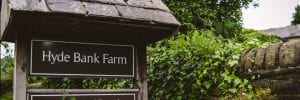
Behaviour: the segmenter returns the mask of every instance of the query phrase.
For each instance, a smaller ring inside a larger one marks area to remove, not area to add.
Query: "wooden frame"
[[[130,45],[112,44],[94,43],[81,42],[69,41],[64,41],[50,40],[32,39],[31,40],[31,47],[30,61],[31,59],[30,64],[29,75],[44,76],[56,76],[61,77],[65,76],[74,77],[107,77],[124,78],[130,78],[134,77],[135,73],[135,58],[134,45]],[[129,75],[124,75],[118,74],[120,75],[101,74],[77,74],[55,73],[36,73],[32,72],[33,52],[34,53],[32,50],[33,50],[33,42],[36,41],[45,41],[59,43],[71,44],[86,45],[102,46],[106,46],[123,47],[132,48],[132,51],[129,52],[132,53],[132,56],[133,58],[129,60],[132,60],[132,73]]]
[[[26,86],[26,82],[27,74],[30,64],[30,37],[25,35],[20,35],[16,37],[15,52],[15,56],[16,56],[14,72],[14,100],[26,100],[27,96],[27,93],[62,93],[62,91],[68,91],[71,93],[136,93],[136,96],[137,100],[148,100],[147,81],[147,76],[146,55],[146,44],[142,42],[135,42],[135,57],[134,57],[136,61],[135,64],[136,65],[135,70],[135,75],[133,85],[134,83],[134,89],[119,89],[115,90],[103,89],[70,89],[66,90],[60,89],[27,89]]]
[[[29,65],[29,54],[30,42],[27,36],[23,35],[19,35],[16,37],[15,52],[15,58],[16,56],[14,68],[13,89],[13,99],[16,100],[25,100],[26,98],[26,84],[27,80],[26,79],[27,73],[27,69]]]

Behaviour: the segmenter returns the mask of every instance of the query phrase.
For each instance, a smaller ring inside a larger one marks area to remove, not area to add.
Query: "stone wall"
[[[300,40],[294,40],[288,42],[280,43],[271,45],[264,48],[257,48],[252,50],[248,50],[244,51],[241,57],[239,64],[239,75],[246,78],[250,79],[254,76],[255,78],[251,80],[251,84],[252,84],[254,88],[271,88],[272,94],[276,95],[276,98],[281,99],[296,99],[300,100]]]

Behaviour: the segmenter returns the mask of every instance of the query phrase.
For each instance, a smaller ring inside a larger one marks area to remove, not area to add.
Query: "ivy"
[[[253,90],[247,79],[242,79],[236,76],[238,60],[242,51],[246,49],[265,46],[278,41],[275,37],[263,35],[257,31],[244,29],[241,36],[237,38],[225,39],[221,37],[216,37],[213,31],[195,31],[188,33],[188,35],[179,34],[178,36],[160,42],[148,48],[148,65],[149,91],[150,99],[160,100],[171,99],[184,100],[203,99],[211,97],[238,98],[236,97],[253,98]]]

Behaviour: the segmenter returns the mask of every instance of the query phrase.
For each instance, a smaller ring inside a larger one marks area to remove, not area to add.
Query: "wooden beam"
[[[29,89],[28,88],[27,93],[59,93],[57,94],[64,93],[136,93],[140,90],[138,89]]]
[[[27,69],[29,66],[29,57],[30,43],[28,38],[24,35],[20,35],[16,37],[15,52],[15,58],[16,56],[14,69],[13,90],[13,99],[16,100],[26,100],[26,83]]]
[[[136,69],[136,76],[135,80],[134,87],[140,89],[139,93],[137,95],[138,100],[148,100],[148,94],[147,77],[147,73],[146,56],[146,45],[142,43],[140,45],[139,43],[137,47],[136,48],[137,57],[136,58],[137,62]]]

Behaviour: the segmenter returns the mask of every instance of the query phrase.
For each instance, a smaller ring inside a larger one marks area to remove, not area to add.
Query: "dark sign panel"
[[[30,94],[29,96],[29,100],[135,100],[135,94],[133,93],[130,94],[128,93],[124,94],[69,94],[65,95],[61,94]]]
[[[127,45],[105,44],[92,43],[72,42],[60,41],[38,40],[31,40],[31,56],[30,75],[45,75],[68,76],[87,76],[122,77],[134,77],[134,45]]]

